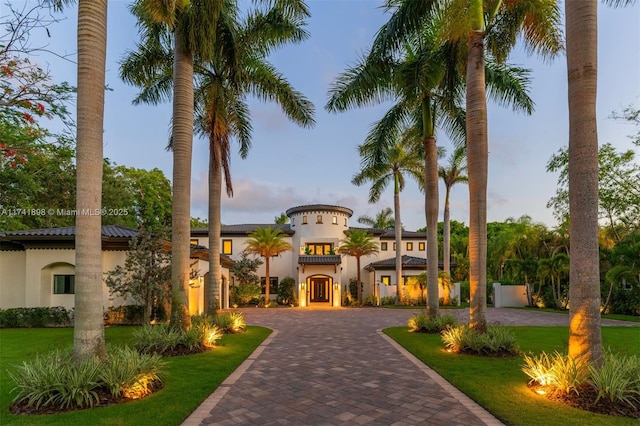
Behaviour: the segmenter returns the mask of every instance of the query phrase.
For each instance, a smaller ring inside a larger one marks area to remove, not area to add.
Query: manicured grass
[[[248,326],[246,333],[225,335],[216,348],[209,352],[195,355],[165,358],[167,364],[162,375],[165,387],[161,390],[143,399],[113,406],[82,410],[52,415],[28,415],[14,416],[8,412],[13,396],[10,392],[14,385],[7,374],[7,367],[32,359],[37,353],[71,345],[73,341],[73,329],[0,329],[0,425],[142,425],[146,424],[161,425],[178,425],[229,375],[238,367],[272,331],[262,327]],[[105,329],[107,344],[118,345],[130,343],[133,327],[113,327]]]
[[[602,314],[600,318],[607,319],[624,321],[635,322],[640,322],[640,316],[629,315],[617,314]],[[550,308],[540,308],[524,307],[514,308],[515,309],[519,309],[530,310],[540,312],[547,312],[563,314],[568,315],[570,310],[561,310]]]
[[[554,402],[534,393],[527,387],[528,377],[520,370],[524,362],[521,356],[506,358],[491,358],[453,354],[445,352],[439,335],[410,333],[406,327],[385,328],[384,332],[467,395],[485,408],[506,424],[513,425],[638,425],[638,420],[634,419],[601,415],[579,410],[560,403]],[[521,349],[525,353],[566,351],[568,339],[568,327],[507,327],[514,332]],[[615,352],[640,355],[640,329],[635,327],[602,327],[604,347],[609,347]]]

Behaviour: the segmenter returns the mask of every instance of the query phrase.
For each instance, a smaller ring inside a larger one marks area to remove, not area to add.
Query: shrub
[[[408,319],[408,326],[411,332],[435,333],[439,333],[448,328],[457,326],[457,319],[451,315],[447,315],[437,316],[432,320],[423,312]]]
[[[146,326],[134,331],[133,335],[136,349],[141,353],[150,354],[158,354],[162,356],[168,356],[178,354],[201,352],[214,346],[217,341],[222,337],[223,333],[217,326],[206,319],[202,320],[196,320],[195,324],[188,330],[183,332],[168,325],[152,325]]]
[[[123,305],[116,307],[109,307],[105,314],[106,323],[124,325],[142,325],[144,322],[144,306],[140,305]]]
[[[452,352],[459,353],[471,353],[479,355],[496,356],[504,356],[515,355],[519,353],[519,349],[514,335],[508,329],[497,327],[489,327],[486,333],[481,333],[474,329],[470,329],[467,324],[459,327],[448,327],[442,333],[442,340],[446,349]]]
[[[109,348],[107,361],[100,374],[101,380],[114,397],[123,397],[131,399],[137,399],[147,395],[152,392],[156,383],[160,381],[159,372],[164,365],[159,355],[151,354],[139,354],[135,349],[126,347],[115,347]]]
[[[238,312],[233,312],[229,313],[219,313],[211,319],[210,327],[214,325],[218,327],[223,333],[236,333],[242,331],[246,329],[246,323],[243,314]],[[193,317],[192,318],[192,324],[193,322]]]
[[[378,305],[378,301],[376,296],[372,294],[371,296],[370,294],[364,302],[364,305],[367,306],[376,306]]]
[[[589,371],[590,377],[589,382],[596,391],[597,395],[596,402],[603,398],[613,403],[617,403],[622,402],[635,407],[635,403],[640,402],[640,359],[635,356],[616,355],[608,351],[605,353],[603,366],[597,367],[590,366]]]
[[[0,328],[45,327],[67,327],[72,325],[72,310],[67,310],[63,307],[37,307],[33,308],[16,308],[0,309]]]
[[[231,287],[230,291],[230,295],[232,302],[241,305],[245,305],[250,303],[259,298],[261,293],[261,288],[259,284],[250,283],[252,284],[240,284],[236,286]]]
[[[296,289],[296,281],[291,277],[284,277],[280,282],[278,288],[278,294],[280,302],[285,305],[295,304],[297,300]]]
[[[395,297],[393,296],[385,296],[381,298],[381,305],[394,305],[395,303]]]
[[[108,358],[103,361],[93,357],[79,364],[69,362],[72,355],[72,348],[60,349],[38,356],[31,362],[24,362],[8,373],[16,385],[11,392],[15,392],[14,403],[24,403],[28,406],[37,409],[55,406],[64,409],[69,409],[93,407],[99,400],[98,392],[102,390],[108,392],[114,397],[139,398],[150,393],[160,380],[158,374],[163,364],[158,356],[140,355],[133,349],[127,347],[109,348]]]
[[[539,355],[534,357],[524,356],[525,365],[522,367],[522,371],[531,378],[530,383],[536,383],[541,386],[548,387],[554,392],[558,390],[567,394],[572,393],[578,394],[580,387],[586,383],[589,371],[586,364],[580,359],[573,358],[556,352],[550,356],[544,352]]]

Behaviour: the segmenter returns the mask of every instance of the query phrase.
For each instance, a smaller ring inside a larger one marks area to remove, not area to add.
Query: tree
[[[376,146],[370,143],[358,146],[361,159],[361,171],[353,177],[352,183],[358,186],[370,182],[369,203],[376,203],[380,198],[384,189],[392,182],[394,191],[394,226],[395,233],[396,249],[396,280],[397,284],[396,299],[396,305],[401,304],[402,265],[402,234],[400,206],[400,192],[404,189],[405,183],[404,173],[410,175],[421,185],[424,181],[424,172],[419,153],[417,153],[415,144],[410,144],[405,140],[392,145],[380,155]]]
[[[259,258],[249,258],[247,252],[242,252],[239,261],[238,259],[229,271],[234,275],[236,284],[232,293],[235,297],[236,303],[243,305],[249,303],[254,299],[258,299],[261,293],[260,278],[256,273],[258,269],[264,262]]]
[[[374,218],[367,215],[363,215],[357,218],[357,222],[371,227],[377,229],[394,229],[395,225],[394,212],[392,208],[388,207],[378,212]]]
[[[172,76],[173,82],[173,108],[171,142],[173,159],[172,256],[172,293],[171,326],[187,331],[191,325],[188,302],[190,268],[190,210],[192,145],[194,126],[194,81],[193,62],[195,57],[202,61],[210,60],[214,56],[216,35],[216,25],[220,12],[220,2],[191,2],[187,0],[168,2],[161,0],[138,0],[131,9],[138,18],[140,32],[143,40],[153,43],[167,42],[167,38],[162,39],[161,35],[168,29],[172,34],[173,50],[172,60],[173,64]],[[157,69],[158,62],[145,64],[145,75],[132,83],[143,85]],[[160,90],[168,91],[167,86]]]
[[[371,134],[377,134],[380,146],[389,142],[395,126],[410,120],[423,143],[425,156],[425,210],[427,233],[428,315],[437,315],[438,262],[437,231],[438,197],[437,151],[435,143],[436,124],[448,131],[453,140],[462,143],[465,138],[465,114],[462,108],[465,64],[469,63],[466,37],[470,31],[456,32],[449,28],[455,22],[468,24],[469,19],[461,19],[454,11],[465,10],[466,1],[453,1],[444,5],[460,7],[439,9],[437,1],[387,0],[384,8],[394,11],[388,22],[379,30],[370,55],[360,65],[341,76],[332,91],[343,96],[334,95],[327,105],[328,110],[342,110],[351,105],[360,106],[386,99],[402,99],[381,121],[388,130],[373,129]],[[485,61],[484,50],[481,61],[473,64],[474,69],[481,68],[482,93],[486,118],[485,84],[489,84],[489,93],[500,102],[528,112],[532,111],[532,103],[526,93],[528,84],[527,70],[504,65],[504,56],[492,56]],[[516,19],[505,19],[504,24],[515,23],[518,28],[526,15],[517,10]],[[485,327],[484,310],[475,307],[470,310],[476,324],[477,313],[481,316]],[[479,5],[482,18],[482,3],[477,0],[472,2],[472,8]],[[401,66],[396,64],[397,56],[405,59]],[[449,36],[443,41],[441,36],[443,32]],[[500,34],[514,38],[515,34]],[[486,224],[486,204],[483,218]],[[469,91],[467,91],[467,107],[469,104]],[[506,7],[502,1],[496,6]]]
[[[347,237],[340,241],[340,245],[337,251],[342,255],[348,255],[356,258],[357,268],[357,294],[358,302],[362,303],[362,288],[360,261],[361,257],[376,254],[379,252],[378,246],[373,240],[373,235],[366,230],[358,229],[354,229],[347,232]]]
[[[131,240],[129,249],[127,253],[124,265],[118,265],[106,274],[105,281],[111,292],[126,301],[131,299],[137,304],[144,307],[144,323],[148,325],[152,318],[153,310],[166,305],[165,301],[170,294],[169,286],[171,277],[170,252],[165,241],[145,231],[141,231],[138,235]]]
[[[598,154],[598,218],[606,222],[615,240],[619,242],[630,229],[640,226],[640,165],[634,162],[635,154],[633,150],[618,152],[612,144],[607,143],[599,147]],[[553,155],[547,164],[547,172],[559,172],[556,195],[549,200],[547,207],[553,208],[555,217],[562,222],[569,220],[569,194],[568,190],[569,166],[569,149],[563,148]]]
[[[107,0],[80,0],[78,7],[78,55],[77,140],[76,161],[77,167],[76,200],[76,236],[74,334],[74,345],[73,356],[77,363],[93,356],[106,357],[103,319],[102,280],[102,248],[101,215],[93,213],[101,211],[104,100],[107,24]]]
[[[450,238],[451,234],[450,223],[450,206],[449,199],[451,190],[454,185],[458,183],[467,183],[468,179],[464,174],[466,171],[466,151],[464,147],[457,147],[454,151],[449,159],[447,168],[440,166],[438,170],[438,175],[444,181],[445,187],[444,217],[443,220],[444,224],[443,235],[443,250],[444,272],[447,280],[451,280],[451,247]],[[443,305],[450,305],[450,286],[446,285],[444,289],[444,296]]]
[[[270,226],[265,228],[258,228],[249,235],[246,244],[245,252],[261,256],[265,258],[265,302],[268,306],[269,301],[270,273],[270,257],[278,255],[283,252],[292,250],[292,245],[284,240],[282,232],[279,228],[272,229]]]
[[[193,216],[190,220],[190,226],[192,229],[197,228],[208,228],[208,220],[206,219],[202,219],[199,217],[193,218]]]
[[[242,23],[237,19],[239,13],[235,1],[224,4],[215,22],[215,54],[209,58],[195,56],[195,70],[198,82],[195,93],[197,132],[208,139],[210,155],[209,176],[209,245],[213,250],[220,245],[220,210],[223,173],[228,197],[233,195],[229,164],[231,138],[235,137],[239,141],[241,157],[246,157],[250,144],[251,128],[246,98],[248,94],[279,103],[286,115],[292,120],[303,126],[314,125],[312,104],[293,88],[275,68],[265,60],[267,55],[276,48],[288,42],[298,42],[306,38],[307,34],[301,27],[301,20],[309,14],[304,1],[294,0],[284,3],[276,3],[266,12],[252,11]],[[155,102],[168,94],[167,88],[171,71],[167,66],[167,50],[150,50],[163,47],[162,40],[154,39],[139,49],[141,53],[132,54],[123,64],[122,76],[143,87],[139,100]],[[210,277],[207,286],[207,311],[212,311],[215,304],[220,302],[221,269],[218,256],[210,256]],[[149,58],[156,64],[155,73],[148,73],[147,66]]]
[[[289,218],[283,211],[282,213],[274,218],[274,223],[277,225],[283,225],[288,223],[289,222]]]

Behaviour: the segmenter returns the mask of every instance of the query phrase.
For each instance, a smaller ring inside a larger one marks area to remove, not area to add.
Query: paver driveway
[[[501,423],[479,406],[380,332],[382,328],[406,324],[407,319],[420,311],[368,308],[359,309],[337,308],[325,309],[303,308],[243,310],[247,323],[271,328],[275,332],[185,421],[184,425],[211,424],[224,425],[247,424],[335,425],[339,424],[402,425],[476,425]],[[510,325],[568,325],[568,316],[550,313],[490,308],[487,312],[488,323]],[[446,312],[458,315],[463,322],[468,318],[468,310],[453,310]],[[621,322],[603,321],[603,325],[629,325]]]

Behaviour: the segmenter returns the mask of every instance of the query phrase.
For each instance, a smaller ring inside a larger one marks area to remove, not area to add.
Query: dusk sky
[[[361,165],[356,146],[363,142],[371,124],[381,118],[389,104],[334,114],[324,111],[329,84],[369,48],[375,33],[388,18],[380,7],[381,0],[307,0],[312,15],[306,28],[312,36],[303,43],[282,49],[269,59],[292,84],[315,104],[317,125],[311,129],[303,129],[288,121],[275,104],[250,101],[253,129],[252,148],[246,161],[234,153],[231,164],[235,197],[222,198],[222,220],[224,224],[253,223],[273,223],[274,217],[293,206],[315,203],[342,205],[355,211],[352,224],[363,214],[373,216],[383,208],[393,206],[392,186],[388,188],[378,204],[368,204],[368,187],[355,187],[350,181]],[[531,117],[489,103],[489,142],[488,221],[500,221],[526,214],[552,228],[557,223],[546,203],[555,194],[557,175],[545,172],[546,165],[551,156],[568,143],[566,60],[563,54],[550,63],[516,49],[508,62],[532,69],[531,96],[537,106]],[[159,167],[171,180],[172,158],[166,148],[172,105],[134,106],[130,102],[138,91],[118,79],[119,61],[138,39],[135,22],[128,10],[129,1],[109,1],[107,80],[105,114],[104,155],[121,165],[148,169]],[[636,129],[609,118],[610,114],[630,105],[640,107],[640,3],[632,7],[616,9],[601,6],[599,12],[599,55],[598,124],[600,144],[613,143],[619,150],[638,149],[628,138]],[[194,144],[191,216],[205,218],[207,214],[207,142],[195,138]],[[66,20],[50,28],[51,39],[44,34],[34,34],[34,41],[48,42],[50,51],[72,53],[76,50],[76,9],[70,8],[65,12]],[[414,230],[425,225],[424,196],[411,181],[401,196],[402,221],[406,229]],[[48,63],[54,80],[76,83],[75,65],[44,55],[33,58],[42,65]],[[465,184],[453,188],[451,204],[452,219],[468,223],[468,190]],[[442,131],[438,135],[438,144],[446,148],[448,157],[453,148]],[[440,195],[442,212],[444,189],[441,184]],[[7,14],[3,3],[0,15]],[[15,7],[25,3],[14,1]]]

